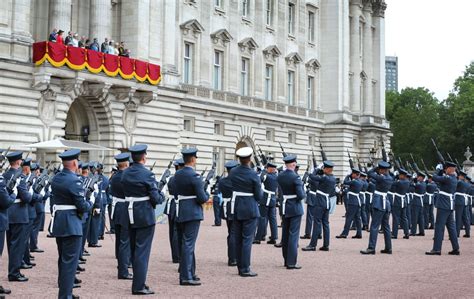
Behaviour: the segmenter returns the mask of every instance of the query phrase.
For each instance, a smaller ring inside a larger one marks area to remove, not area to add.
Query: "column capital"
[[[374,13],[374,16],[384,18],[385,14],[385,11],[387,7],[387,5],[384,0],[376,0],[372,5]]]

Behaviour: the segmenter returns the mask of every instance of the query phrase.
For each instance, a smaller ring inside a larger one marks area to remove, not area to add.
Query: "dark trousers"
[[[45,213],[43,212],[39,215],[41,215],[41,218],[39,227],[39,231],[44,231],[45,221]]]
[[[465,226],[464,227],[465,233],[466,235],[470,235],[470,220],[468,214],[468,206],[460,205],[456,205],[455,208],[455,214],[456,228],[457,236],[459,237],[460,235],[461,227]]]
[[[264,240],[267,234],[267,227],[270,223],[270,230],[271,234],[270,239],[274,240],[278,239],[278,227],[276,217],[276,208],[274,207],[261,206],[259,209],[260,211],[260,218],[258,218],[258,223],[257,232],[255,238],[257,240]]]
[[[100,210],[100,216],[99,225],[98,236],[103,237],[104,235],[106,219],[105,210],[106,212],[107,205],[102,205],[101,209]]]
[[[220,204],[218,196],[214,196],[213,199],[213,205],[214,221],[214,225],[219,226],[221,225],[220,205]]]
[[[239,273],[245,273],[250,272],[251,254],[252,243],[254,239],[254,235],[257,222],[257,217],[252,219],[244,220],[233,220],[232,222],[231,237],[234,238],[236,254],[237,262]]]
[[[8,272],[8,276],[15,277],[20,276],[20,269],[22,262],[26,244],[25,237],[26,239],[26,231],[29,224],[9,224],[9,229],[7,232],[7,246],[9,257]]]
[[[351,227],[351,225],[354,221],[356,228],[357,232],[356,233],[357,236],[361,236],[362,234],[361,216],[360,214],[361,208],[357,205],[347,205],[347,207],[345,217],[345,223],[343,231],[341,235],[347,236]]]
[[[179,247],[178,242],[177,223],[172,218],[168,216],[168,227],[170,247],[171,249],[172,261],[175,263],[179,262]]]
[[[413,223],[412,222],[412,211],[411,213],[412,208],[412,204],[411,203],[406,205],[406,215],[408,223],[408,225],[409,229],[410,229]]]
[[[444,238],[444,233],[445,227],[447,228],[449,237],[452,245],[453,250],[459,250],[459,246],[458,241],[454,217],[454,211],[442,209],[438,208],[436,213],[435,232],[434,240],[433,251],[441,251],[442,247],[442,243]]]
[[[315,206],[311,208],[314,219],[313,224],[313,228],[310,242],[309,246],[313,247],[317,247],[317,242],[322,230],[323,234],[323,247],[329,247],[330,232],[329,221],[329,210],[324,207]]]
[[[34,221],[33,224],[32,233],[31,231],[29,247],[31,250],[36,249],[38,249],[38,237],[40,229],[41,222],[44,221],[44,212],[40,212],[42,213],[37,213],[37,216]]]
[[[93,210],[89,215],[90,219],[89,230],[89,234],[87,239],[89,244],[98,244],[98,241],[100,230],[101,215],[93,215]]]
[[[235,238],[232,238],[231,232],[232,228],[232,220],[226,220],[227,230],[228,230],[227,243],[227,248],[228,260],[229,262],[233,262],[237,260],[236,256],[235,247]]]
[[[56,241],[58,252],[58,277],[59,293],[58,298],[61,299],[71,298],[72,292],[75,276],[76,270],[78,265],[79,253],[81,246],[81,236],[71,236],[67,237],[57,237]]]
[[[411,234],[416,234],[417,229],[417,225],[419,228],[419,232],[420,234],[424,234],[424,227],[425,223],[424,218],[423,207],[421,206],[412,205],[411,209],[412,215],[412,219]]]
[[[31,263],[30,256],[30,239],[33,229],[33,224],[35,219],[29,219],[29,222],[26,229],[25,234],[25,245],[23,257],[23,263],[29,264]]]
[[[424,205],[423,210],[424,208],[424,215],[425,225],[425,229],[426,229],[431,226],[432,227],[434,227],[435,222],[434,215],[434,205],[432,204],[430,205],[426,204],[428,205]]]
[[[0,256],[4,255],[3,254],[5,239],[6,235],[6,231],[0,231]]]
[[[382,225],[385,243],[385,249],[392,249],[391,236],[390,226],[389,221],[390,212],[376,209],[373,209],[372,214],[372,220],[370,228],[369,244],[368,247],[370,249],[374,249],[375,251],[379,230]]]
[[[392,209],[392,234],[396,239],[398,236],[399,225],[401,224],[402,227],[404,232],[404,235],[407,236],[409,235],[409,228],[407,216],[407,207],[401,208],[401,206],[393,206]]]
[[[130,241],[129,226],[115,225],[116,230],[115,231],[115,252],[118,264],[118,277],[127,277],[129,274],[128,267],[131,261],[131,254]]]
[[[151,249],[154,234],[155,230],[155,224],[146,227],[136,228],[129,228],[130,240],[131,254],[131,258],[133,270],[133,274],[132,291],[139,291],[145,289],[146,278],[148,269],[148,265]]]
[[[307,205],[306,214],[305,228],[305,232],[304,235],[307,236],[311,236],[312,232],[313,225],[314,219],[312,212],[313,214],[313,207]]]
[[[80,257],[84,256],[83,255],[86,241],[88,238],[90,232],[91,214],[89,213],[86,220],[82,223],[83,234],[81,242],[81,246]],[[84,218],[87,215],[83,215]]]
[[[177,224],[178,240],[180,247],[180,255],[179,259],[180,263],[179,268],[179,277],[180,281],[185,281],[194,280],[196,267],[195,252],[195,246],[198,235],[200,224],[200,219],[195,221],[191,221],[179,223]]]
[[[282,252],[284,260],[284,266],[293,266],[297,264],[298,242],[302,216],[294,216],[296,217],[283,218],[282,233],[282,237],[281,241],[282,245]]]
[[[363,227],[364,226],[368,226],[369,221],[368,219],[368,215],[366,207],[367,206],[363,203],[360,208],[360,214]]]
[[[109,224],[110,233],[115,233],[115,226],[114,222],[111,217],[112,215],[112,204],[108,204],[110,205],[107,205],[108,214]]]

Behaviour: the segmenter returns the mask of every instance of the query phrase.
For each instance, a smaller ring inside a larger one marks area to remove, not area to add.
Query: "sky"
[[[386,0],[388,6],[385,15],[386,37],[386,55],[399,57],[399,89],[406,87],[425,87],[434,92],[438,100],[444,100],[453,88],[453,84],[456,78],[461,76],[467,65],[474,60],[474,0]]]

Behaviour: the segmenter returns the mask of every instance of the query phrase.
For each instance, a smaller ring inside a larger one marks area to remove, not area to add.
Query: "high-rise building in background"
[[[386,91],[398,91],[398,57],[394,56],[386,56],[385,60],[386,80]]]

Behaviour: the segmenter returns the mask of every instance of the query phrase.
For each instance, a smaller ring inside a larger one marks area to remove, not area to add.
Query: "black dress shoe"
[[[440,251],[434,251],[432,250],[428,252],[425,252],[426,255],[439,255],[440,257],[441,253]]]
[[[365,250],[361,250],[360,253],[366,255],[375,255],[375,253],[376,253],[374,249],[369,248]]]
[[[211,226],[215,227],[219,227],[222,225],[220,224],[214,224]]]
[[[346,239],[347,237],[348,236],[344,235],[340,234],[342,235],[337,235],[336,238],[339,239]]]
[[[36,263],[30,261],[30,263],[26,264],[33,267],[37,266],[36,265]]]
[[[272,245],[276,244],[276,240],[272,239],[271,238],[268,242],[267,240],[267,244],[272,244]]]
[[[433,230],[434,228],[433,224],[432,226],[431,224],[428,229]]]
[[[352,239],[362,239],[362,236],[358,235],[354,235],[356,236],[352,236]]]
[[[20,267],[20,269],[29,269],[33,268],[33,266],[28,264],[22,263]]]
[[[98,248],[103,247],[99,244],[88,244],[88,247],[94,248]]]
[[[35,260],[35,257],[31,255],[29,255],[30,260]]]
[[[399,237],[395,236],[393,236],[392,234],[391,239],[397,239]]]
[[[470,235],[469,234],[465,234],[464,236],[463,234],[463,238],[470,238]]]
[[[105,232],[105,234],[115,234],[115,232],[113,231],[109,231]]]
[[[102,235],[101,237],[100,235],[98,239],[100,240],[104,240],[104,236]]]
[[[447,253],[450,255],[460,255],[460,251],[458,250],[453,250]]]
[[[144,289],[136,291],[132,291],[132,294],[135,295],[151,295],[155,293],[150,289],[148,288],[144,288]]]
[[[255,240],[251,243],[254,244],[261,244],[261,241],[259,240]]]
[[[82,282],[82,280],[77,278],[74,279],[74,284],[81,284]]]
[[[55,238],[53,235],[49,234],[47,234],[47,238]]]
[[[15,282],[13,281],[20,282],[24,282],[28,281],[28,278],[22,275],[17,275],[19,276],[8,276],[8,281]]]
[[[290,270],[297,270],[303,268],[299,265],[297,264],[295,265],[287,265],[286,268]]]
[[[237,261],[233,260],[229,260],[228,262],[228,266],[237,266]]]
[[[30,252],[37,253],[43,253],[44,251],[44,250],[37,248],[33,249],[31,249]]]
[[[254,272],[250,271],[249,272],[241,273],[238,274],[242,277],[256,277],[258,274]]]
[[[81,260],[79,260],[78,263],[79,265],[84,264],[86,264],[86,262]]]
[[[307,246],[303,248],[302,247],[302,251],[316,251],[316,247],[311,246]]]
[[[72,298],[75,299],[79,299],[80,297],[80,296],[72,294]]]
[[[425,234],[423,233],[420,233],[416,234],[416,236],[425,236]]]
[[[382,254],[392,254],[392,249],[384,249],[380,251]]]
[[[301,235],[300,239],[311,239],[311,236],[310,235],[306,235],[306,234],[302,236]]]
[[[282,243],[281,243],[274,244],[275,247],[280,248],[282,247]]]
[[[79,261],[85,262],[88,260],[83,257],[81,257],[80,256]]]
[[[85,270],[85,268],[81,267],[78,265],[77,267],[77,271],[84,272]]]
[[[318,239],[321,240],[322,238],[321,234],[320,236],[319,234]]]
[[[405,239],[409,239],[409,235],[406,235],[402,238]]]
[[[181,262],[178,260],[173,260],[172,263],[174,264],[178,264]]]
[[[81,285],[79,284],[74,283],[73,285],[73,289],[76,288],[81,288]]]
[[[180,285],[185,286],[200,286],[201,284],[201,282],[194,280],[182,280],[184,281],[180,281]]]
[[[198,276],[194,276],[193,279],[195,281],[201,281],[199,277]]]
[[[3,287],[4,286],[0,286],[0,294],[10,294],[11,292],[11,290]]]
[[[126,275],[128,276],[118,276],[118,279],[123,280],[133,280],[133,275],[131,274]]]
[[[323,246],[318,249],[321,251],[329,251],[329,247],[328,247]]]
[[[76,270],[76,273],[75,274],[77,275],[81,273],[81,272]]]

